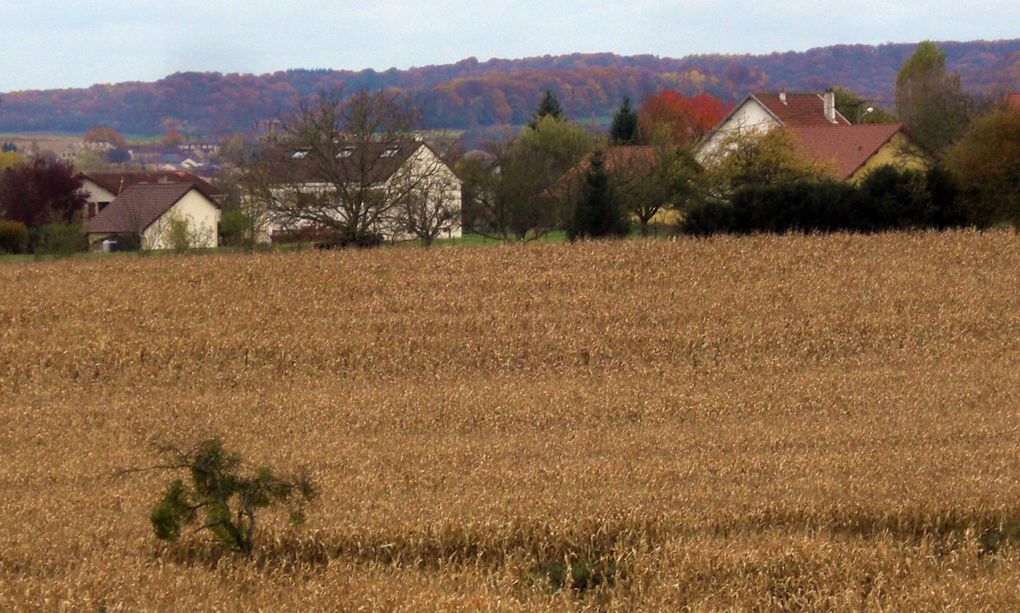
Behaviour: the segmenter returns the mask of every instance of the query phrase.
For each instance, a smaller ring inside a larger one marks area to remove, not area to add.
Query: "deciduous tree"
[[[6,169],[0,179],[0,210],[7,219],[21,222],[31,228],[38,228],[46,224],[59,221],[70,224],[83,207],[86,197],[80,190],[82,183],[76,176],[71,165],[54,159],[37,157],[26,163]]]
[[[977,121],[969,132],[949,150],[947,157],[951,170],[958,180],[968,203],[968,208],[974,220],[981,225],[1007,220],[1020,231],[1020,110],[1000,110]]]
[[[836,110],[854,124],[875,124],[894,123],[898,120],[893,114],[875,103],[860,96],[851,90],[838,87],[835,90]]]
[[[348,98],[332,94],[305,101],[300,111],[282,122],[282,132],[265,147],[253,162],[245,166],[243,179],[255,202],[264,204],[268,218],[283,229],[311,229],[328,234],[341,244],[365,242],[398,222],[399,212],[422,194],[423,187],[445,169],[438,157],[422,155],[392,171],[393,162],[413,150],[420,154],[412,129],[418,114],[400,96],[390,93],[361,91]]]
[[[642,140],[646,142],[667,141],[675,145],[686,145],[694,142],[711,129],[723,118],[728,110],[727,105],[717,98],[705,93],[689,98],[673,90],[664,90],[648,98],[639,110],[639,124]]]
[[[125,138],[120,134],[114,128],[106,126],[95,126],[83,135],[83,142],[90,144],[97,143],[105,143],[110,145],[116,149],[126,149],[127,145]]]
[[[777,128],[764,132],[754,130],[734,131],[701,163],[706,169],[702,179],[709,196],[728,200],[735,191],[745,186],[765,186],[800,181],[821,180],[832,174],[826,166],[797,156],[794,139],[785,129]]]
[[[963,90],[959,74],[947,72],[945,55],[937,47],[934,42],[924,41],[918,45],[914,53],[902,66],[897,76],[895,91],[897,114],[910,132],[913,142],[931,154],[940,155],[965,132],[969,124],[974,101]]]
[[[610,170],[610,179],[619,203],[622,209],[637,218],[643,236],[648,236],[650,221],[663,210],[682,210],[695,198],[699,189],[698,175],[700,170],[689,148],[681,148],[668,145],[659,145],[636,148],[619,148],[610,151],[614,158]]]
[[[472,206],[480,207],[493,226],[492,232],[482,232],[503,240],[529,240],[542,237],[550,231],[563,226],[566,219],[571,196],[559,188],[559,181],[568,170],[576,165],[592,147],[592,137],[582,128],[570,122],[560,121],[549,115],[537,121],[536,128],[524,128],[515,140],[497,149],[494,171],[483,177],[485,184],[470,189],[477,200]]]

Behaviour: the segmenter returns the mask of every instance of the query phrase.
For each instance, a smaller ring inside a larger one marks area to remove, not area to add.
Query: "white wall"
[[[733,112],[731,116],[714,131],[698,148],[697,157],[699,161],[703,162],[716,154],[719,147],[733,132],[750,131],[756,131],[763,132],[782,125],[755,99],[749,97]]]
[[[215,248],[218,244],[218,228],[221,212],[213,203],[196,189],[192,189],[156,221],[143,232],[142,245],[144,249],[167,249],[172,247],[167,236],[172,221],[176,219],[186,220],[193,237],[192,248]]]
[[[88,178],[84,178],[81,190],[86,194],[86,203],[82,212],[82,220],[88,220],[88,214],[89,204],[92,203],[96,205],[96,213],[99,213],[98,203],[108,204],[116,198],[116,195],[110,192]]]

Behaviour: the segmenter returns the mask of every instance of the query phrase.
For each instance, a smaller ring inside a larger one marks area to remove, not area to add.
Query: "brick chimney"
[[[825,117],[831,123],[837,123],[836,119],[835,96],[835,91],[831,88],[824,93],[823,98],[824,104],[823,102]]]

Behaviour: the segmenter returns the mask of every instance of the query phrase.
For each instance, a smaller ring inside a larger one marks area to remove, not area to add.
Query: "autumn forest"
[[[577,54],[510,60],[497,59],[481,62],[472,57],[454,64],[388,71],[291,70],[262,75],[203,73],[177,73],[152,83],[132,82],[78,89],[14,92],[0,95],[0,132],[48,131],[82,133],[97,125],[108,125],[126,134],[155,135],[174,128],[185,134],[208,134],[250,131],[258,122],[293,111],[301,99],[321,91],[398,89],[422,111],[422,125],[429,128],[474,129],[503,124],[519,125],[527,121],[541,92],[548,87],[557,93],[568,116],[583,120],[605,120],[626,94],[639,102],[656,91],[673,88],[688,96],[704,92],[730,103],[751,91],[784,87],[794,90],[813,91],[840,85],[885,106],[891,102],[896,72],[915,47],[911,44],[887,44],[878,46],[846,45],[758,56],[704,55],[675,59],[645,55]],[[961,73],[965,86],[972,91],[992,93],[1016,88],[1020,81],[1020,41],[1016,40],[988,42],[940,43],[952,71]]]

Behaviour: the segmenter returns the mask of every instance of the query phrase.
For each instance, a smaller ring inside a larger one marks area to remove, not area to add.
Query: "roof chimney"
[[[831,123],[837,123],[836,119],[835,96],[834,90],[830,87],[823,96],[825,118]]]
[[[784,88],[780,90],[779,95],[779,99],[782,104],[787,105],[787,95],[785,89],[786,88]]]

